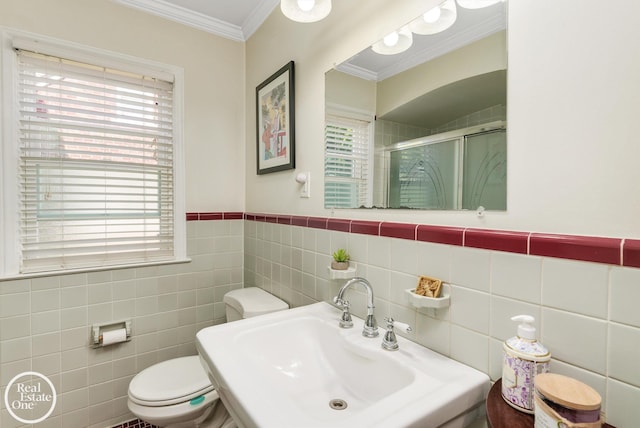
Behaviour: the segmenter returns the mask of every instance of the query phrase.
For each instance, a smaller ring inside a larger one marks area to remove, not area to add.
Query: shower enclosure
[[[384,157],[387,189],[386,189],[387,208],[458,210],[474,210],[481,206],[488,210],[506,210],[506,125],[502,121],[429,136],[395,144],[384,148]]]

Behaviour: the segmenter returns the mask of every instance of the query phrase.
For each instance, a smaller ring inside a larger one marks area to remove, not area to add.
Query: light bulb
[[[399,34],[395,31],[384,37],[383,41],[386,46],[394,46],[398,43],[399,39]]]
[[[430,23],[431,24],[437,22],[440,18],[441,14],[441,10],[439,6],[437,6],[423,14],[423,18],[426,23]]]
[[[308,11],[312,10],[315,5],[315,0],[297,0],[298,7],[303,11],[306,12],[310,12]]]

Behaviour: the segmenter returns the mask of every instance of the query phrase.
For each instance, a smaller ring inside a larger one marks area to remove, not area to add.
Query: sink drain
[[[342,410],[346,409],[348,405],[346,401],[341,399],[334,399],[330,400],[329,405],[332,409],[337,410]]]

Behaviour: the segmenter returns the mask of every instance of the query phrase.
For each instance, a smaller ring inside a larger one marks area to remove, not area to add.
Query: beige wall
[[[325,82],[326,84],[325,100],[328,105],[346,106],[350,109],[371,114],[375,114],[376,110],[376,82],[363,79],[335,70],[329,70],[326,74]]]
[[[377,89],[376,113],[381,116],[414,99],[418,96],[457,81],[498,70],[503,70],[507,68],[506,48],[506,32],[499,32],[432,60],[391,77],[380,82]]]
[[[323,199],[324,103],[324,80],[325,72],[367,46],[374,40],[387,34],[395,29],[395,22],[406,22],[429,2],[412,0],[403,0],[398,8],[388,6],[397,3],[384,0],[341,0],[333,2],[333,10],[329,17],[322,21],[307,25],[291,22],[276,8],[269,18],[246,43],[246,102],[248,107],[246,113],[246,205],[248,211],[299,214],[325,214]],[[255,87],[290,60],[295,60],[296,86],[296,171],[288,171],[256,176],[255,98]],[[299,199],[298,186],[294,179],[296,172],[311,171],[311,199]],[[434,5],[438,1],[430,0]]]
[[[640,237],[640,201],[636,191],[640,170],[636,165],[640,150],[633,124],[639,112],[640,86],[636,84],[640,69],[640,59],[629,51],[631,43],[640,36],[634,17],[640,13],[640,3],[619,1],[626,11],[620,15],[616,7],[603,8],[598,0],[585,0],[577,11],[572,2],[522,0],[509,2],[508,23],[508,119],[509,123],[508,210],[504,213],[489,213],[480,219],[470,212],[402,212],[384,213],[358,210],[334,213],[337,217],[389,219],[434,224],[619,237]],[[342,0],[334,3],[334,10],[328,19],[307,26],[286,21],[277,9],[247,43],[247,106],[254,106],[254,87],[288,61],[296,61],[296,113],[297,171],[311,171],[312,179],[311,199],[299,199],[293,170],[262,176],[255,175],[255,111],[248,107],[246,126],[246,197],[247,211],[330,216],[331,212],[324,209],[322,197],[324,72],[417,14],[428,3]]]
[[[0,4],[0,25],[68,41],[178,66],[184,69],[185,84],[184,111],[184,136],[186,165],[186,211],[242,211],[244,207],[244,147],[240,142],[244,140],[243,128],[244,114],[244,44],[225,39],[122,6],[106,0],[28,0],[3,0]]]

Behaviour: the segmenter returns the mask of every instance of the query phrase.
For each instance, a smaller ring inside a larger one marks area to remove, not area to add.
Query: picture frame
[[[257,174],[260,175],[295,168],[295,147],[294,62],[290,61],[267,79],[256,87],[256,125],[257,139],[256,143],[257,163]]]

